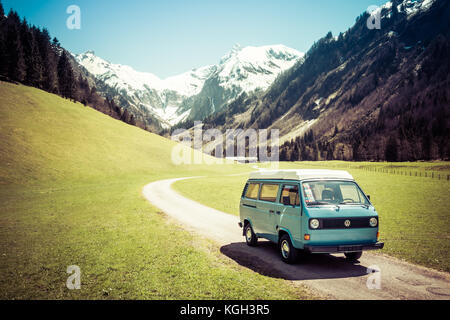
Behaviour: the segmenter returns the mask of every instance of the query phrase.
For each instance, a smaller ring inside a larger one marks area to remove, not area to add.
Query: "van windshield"
[[[303,183],[303,193],[305,201],[308,206],[327,205],[371,205],[356,183],[349,181],[312,181]]]

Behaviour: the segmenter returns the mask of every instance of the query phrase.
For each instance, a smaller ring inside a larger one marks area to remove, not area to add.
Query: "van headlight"
[[[320,223],[318,219],[311,219],[310,222],[310,228],[313,229],[318,229],[320,225]]]
[[[373,217],[374,218],[371,218],[369,222],[371,227],[376,227],[378,224],[378,219]]]

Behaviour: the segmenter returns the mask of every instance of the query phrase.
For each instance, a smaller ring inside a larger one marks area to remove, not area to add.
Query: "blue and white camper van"
[[[316,253],[344,253],[347,259],[354,261],[360,258],[364,250],[371,250],[382,249],[384,244],[378,241],[379,237],[379,217],[371,202],[348,172],[335,170],[282,170],[280,171],[261,171],[252,173],[243,191],[240,203],[240,225],[248,245],[253,246],[257,245],[258,238],[264,238],[278,244],[281,259],[287,263],[293,263],[297,261],[299,254],[303,252]]]

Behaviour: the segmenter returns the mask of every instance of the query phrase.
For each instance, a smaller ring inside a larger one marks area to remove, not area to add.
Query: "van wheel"
[[[360,259],[362,255],[362,252],[351,252],[347,253],[344,253],[346,258],[348,261],[352,261],[352,262],[356,261]]]
[[[244,230],[244,233],[247,245],[253,247],[257,245],[258,238],[257,237],[252,228],[250,223],[247,223]]]
[[[293,246],[289,236],[285,233],[281,238],[279,242],[279,248],[280,254],[282,261],[289,264],[293,264],[297,262],[299,255],[299,250],[294,247]]]

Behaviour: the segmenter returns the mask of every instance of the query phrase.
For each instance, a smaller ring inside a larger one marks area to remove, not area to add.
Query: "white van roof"
[[[275,171],[265,170],[261,170],[250,174],[250,179],[265,179],[288,180],[295,180],[318,179],[339,179],[354,180],[352,175],[346,171],[340,170],[327,170],[305,169],[299,169],[295,170],[279,170]]]

